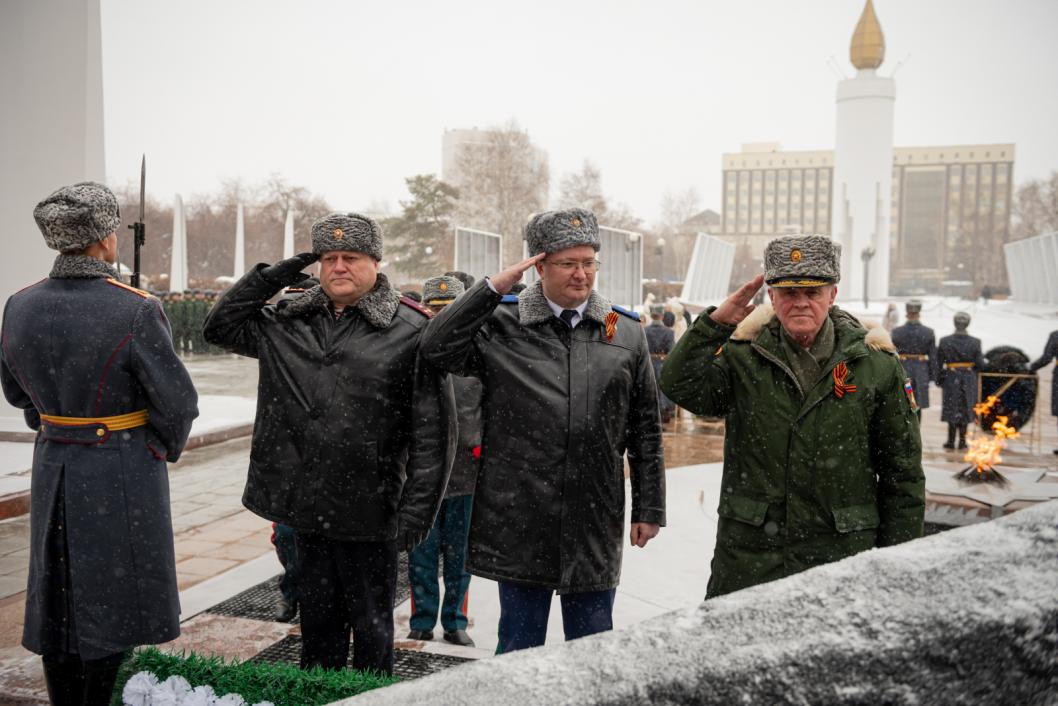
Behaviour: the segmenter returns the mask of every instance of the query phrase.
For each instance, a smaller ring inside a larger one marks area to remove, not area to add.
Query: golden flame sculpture
[[[995,470],[995,466],[1002,462],[1000,453],[1009,439],[1018,438],[1019,432],[1008,424],[1008,416],[996,415],[995,420],[991,426],[992,436],[974,434],[970,439],[968,448],[963,460],[973,464],[958,474],[963,478],[971,480],[1003,482],[1003,477]],[[982,416],[988,414],[999,400],[997,395],[989,395],[985,402],[976,404],[974,408],[975,414]]]

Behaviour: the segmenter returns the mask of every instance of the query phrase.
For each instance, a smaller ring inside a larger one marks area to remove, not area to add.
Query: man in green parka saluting
[[[704,312],[668,356],[660,378],[661,390],[678,404],[698,414],[726,417],[726,434],[718,532],[706,598],[777,579],[875,547],[884,547],[922,536],[925,496],[920,437],[913,393],[887,333],[880,327],[867,331],[854,317],[833,305],[840,276],[840,246],[825,236],[797,235],[773,239],[765,250],[765,274],[746,283],[723,303]],[[754,307],[750,302],[766,280],[772,305]]]

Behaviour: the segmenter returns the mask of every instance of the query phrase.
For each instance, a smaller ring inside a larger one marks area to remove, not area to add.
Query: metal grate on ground
[[[394,650],[394,674],[404,680],[416,679],[473,660],[466,658],[398,648]],[[290,635],[275,643],[253,657],[250,661],[269,663],[285,663],[298,664],[300,660],[301,644],[301,635]],[[352,645],[347,664],[351,669],[352,659]]]
[[[279,576],[277,575],[246,590],[208,609],[207,613],[272,622],[276,622],[275,611],[281,595],[278,585]],[[410,587],[408,573],[408,558],[406,552],[399,552],[394,606],[400,605],[410,597]],[[288,621],[292,624],[300,624],[300,610],[293,620]]]

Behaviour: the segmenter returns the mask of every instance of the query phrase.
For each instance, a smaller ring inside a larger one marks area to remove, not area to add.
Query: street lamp
[[[869,245],[862,250],[861,255],[864,265],[864,275],[863,298],[865,310],[869,305],[869,263],[870,261],[876,253],[875,247]]]
[[[659,259],[659,278],[662,283],[662,291],[664,296],[664,290],[666,281],[665,276],[665,263],[664,250],[666,242],[663,237],[658,237],[656,240],[655,252]]]

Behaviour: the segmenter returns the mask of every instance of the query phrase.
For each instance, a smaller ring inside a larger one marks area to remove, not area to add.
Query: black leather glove
[[[398,547],[406,552],[410,552],[425,540],[429,532],[429,529],[424,529],[404,523],[401,520],[398,525],[398,533],[397,537]]]
[[[306,279],[307,275],[303,274],[301,270],[318,261],[319,256],[313,253],[302,253],[268,266],[260,270],[261,276],[267,281],[277,287],[286,287]]]

